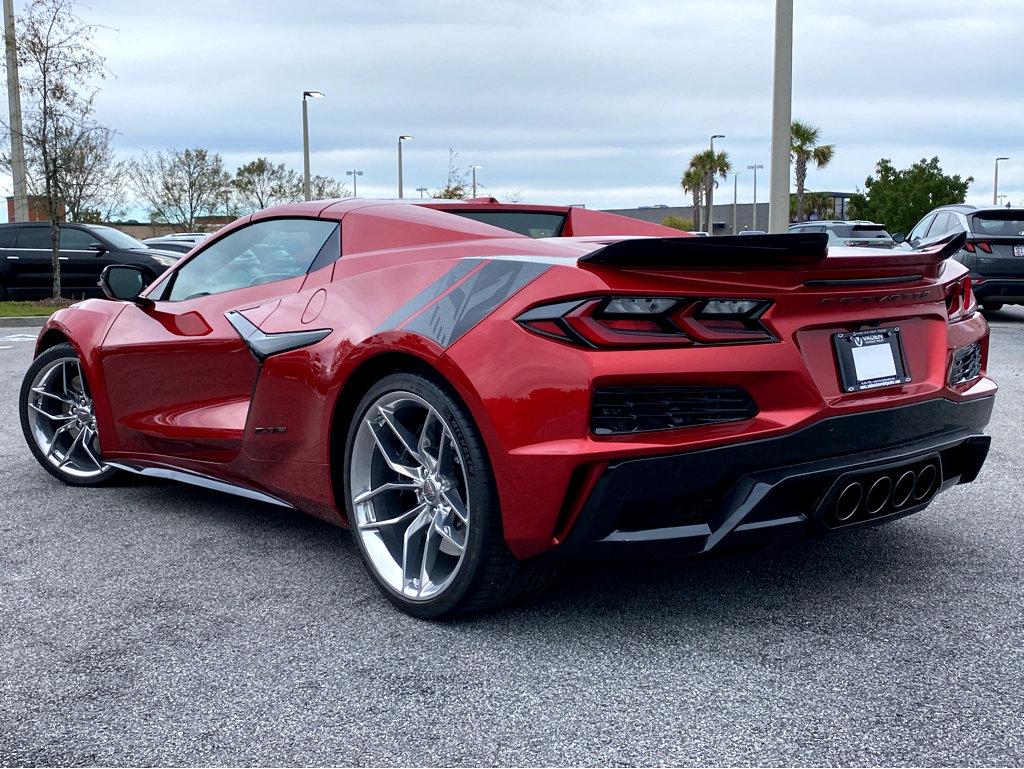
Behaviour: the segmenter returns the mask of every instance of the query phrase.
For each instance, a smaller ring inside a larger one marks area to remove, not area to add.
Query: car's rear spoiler
[[[582,265],[666,271],[697,269],[770,269],[812,267],[825,261],[828,256],[828,235],[823,233],[784,234],[662,238],[635,238],[616,241],[578,259]],[[915,255],[929,262],[938,263],[959,251],[964,245],[965,233],[958,233],[919,252],[893,251],[891,260],[898,265],[900,257],[908,263],[916,262]]]

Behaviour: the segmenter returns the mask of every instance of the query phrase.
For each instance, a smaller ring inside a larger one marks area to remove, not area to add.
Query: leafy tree
[[[673,215],[668,215],[661,220],[661,225],[684,231],[691,231],[694,229],[692,220]]]
[[[132,164],[132,179],[140,198],[148,204],[152,222],[180,224],[190,231],[195,229],[197,217],[215,212],[223,200],[224,191],[232,183],[232,178],[225,170],[220,155],[201,148],[189,148],[184,150],[173,149],[153,155],[146,154]]]
[[[449,160],[447,177],[444,185],[434,192],[430,197],[445,199],[465,199],[469,197],[470,184],[457,164],[458,153],[449,147]],[[478,188],[483,185],[477,184]]]
[[[805,217],[809,217],[815,214],[817,219],[825,219],[834,218],[833,198],[825,193],[819,192],[812,192],[806,191],[804,198]],[[790,194],[789,214],[791,219],[795,219],[797,212],[797,198],[796,194]]]
[[[346,184],[331,177],[320,175],[312,175],[310,179],[311,199],[316,200],[343,198],[347,198],[352,196],[352,192],[348,189]]]
[[[797,120],[792,122],[791,129],[791,154],[794,164],[796,183],[796,218],[797,222],[804,221],[804,201],[806,178],[809,163],[813,163],[818,169],[823,168],[830,163],[835,153],[835,146],[830,144],[818,144],[821,134],[821,129],[806,123]]]
[[[710,148],[694,155],[690,162],[690,169],[694,170],[699,174],[703,184],[703,199],[706,201],[712,198],[714,188],[718,188],[718,178],[725,180],[732,167],[726,152],[713,152]],[[708,206],[705,206],[703,225],[703,230],[711,234],[713,225],[712,221],[713,213]]]
[[[928,160],[922,159],[904,170],[897,170],[887,158],[880,159],[875,167],[875,175],[866,177],[864,192],[854,196],[851,202],[854,217],[884,223],[891,232],[907,232],[929,211],[938,206],[964,202],[969,185],[975,180],[970,176],[964,179],[957,175],[947,175],[942,172],[938,156]]]
[[[693,222],[700,222],[700,209],[703,202],[704,186],[704,176],[700,169],[694,167],[694,161],[692,158],[690,165],[684,172],[681,179],[681,185],[684,191],[691,193],[692,197],[693,215]]]
[[[16,40],[19,70],[22,75],[23,117],[22,137],[25,144],[28,186],[43,198],[50,222],[52,258],[52,295],[55,300],[61,296],[61,277],[59,255],[59,223],[65,202],[75,185],[70,182],[71,172],[87,153],[84,147],[90,141],[102,144],[96,137],[106,130],[98,125],[93,116],[93,102],[98,87],[94,84],[106,75],[105,60],[93,48],[94,26],[85,23],[76,13],[77,0],[31,0],[17,19]]]
[[[258,211],[268,207],[301,199],[302,195],[301,182],[296,172],[286,167],[284,163],[274,164],[264,157],[260,157],[255,160],[239,167],[236,171],[233,184],[240,209],[246,213]]]

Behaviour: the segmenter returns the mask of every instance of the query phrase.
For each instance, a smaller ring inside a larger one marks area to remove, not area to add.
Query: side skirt
[[[292,504],[262,492],[208,477],[200,474],[174,468],[150,466],[142,467],[116,462],[106,462],[110,466],[122,470],[145,476],[163,478],[193,485],[291,509],[295,509]]]

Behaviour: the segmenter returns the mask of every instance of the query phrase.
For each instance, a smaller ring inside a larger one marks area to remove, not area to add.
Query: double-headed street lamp
[[[307,102],[307,98],[322,98],[326,95],[320,91],[310,90],[303,91],[302,102],[303,146],[304,174],[303,172],[303,189],[304,199],[307,201],[311,199],[310,184],[310,162],[308,125]]]
[[[400,135],[398,138],[398,198],[403,198],[403,166],[402,145],[403,141],[412,140],[415,138],[409,135]]]
[[[993,205],[998,205],[999,165],[1000,161],[1008,160],[1011,158],[1005,157],[998,157],[995,159],[994,172],[993,197]]]
[[[708,198],[707,203],[707,230],[709,235],[713,235],[714,220],[713,203],[713,194],[715,170],[712,166],[709,170],[709,175],[707,195]],[[717,138],[725,138],[725,136],[716,134],[710,137],[710,144],[711,162],[714,163],[714,140]]]
[[[428,191],[428,187],[417,187],[416,190],[420,193],[420,197],[423,198],[425,197],[425,193]]]
[[[364,172],[361,170],[348,170],[345,174],[352,177],[353,185],[353,197],[357,197],[357,177],[362,176]]]
[[[477,195],[477,189],[476,170],[483,167],[480,165],[471,165],[470,167],[472,174],[472,196],[474,199]]]
[[[747,169],[753,171],[753,197],[752,230],[757,230],[757,171],[764,168],[763,164],[753,164],[747,166]]]

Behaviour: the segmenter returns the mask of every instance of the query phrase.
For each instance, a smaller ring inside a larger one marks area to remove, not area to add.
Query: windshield
[[[534,238],[556,237],[560,234],[566,218],[564,213],[520,211],[471,211],[451,210],[448,212],[467,218]]]
[[[93,226],[89,228],[96,234],[101,236],[118,249],[145,249],[148,247],[140,241],[118,230],[111,227],[101,226]]]
[[[1014,211],[988,211],[974,214],[971,218],[971,228],[974,234],[989,237],[1015,237],[1024,236],[1024,212],[1018,210]]]

